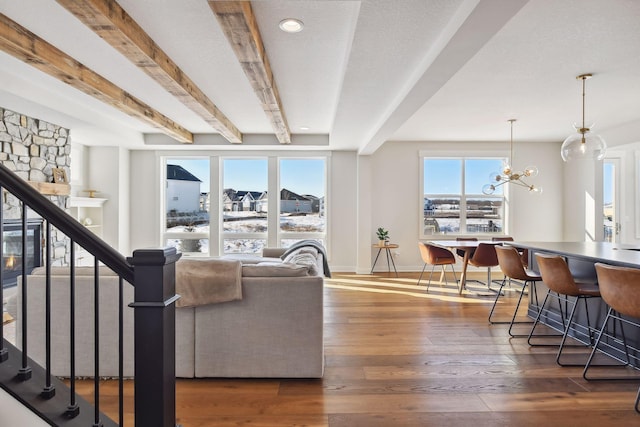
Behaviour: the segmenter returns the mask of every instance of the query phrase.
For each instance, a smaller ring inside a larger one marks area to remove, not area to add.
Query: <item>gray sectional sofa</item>
[[[309,256],[298,264],[284,261],[277,257],[283,250],[264,250],[268,257],[246,256],[207,260],[212,263],[225,263],[241,270],[241,298],[225,302],[176,308],[176,377],[215,377],[316,378],[322,376],[324,367],[323,334],[323,254],[317,252],[314,266],[308,265]],[[93,267],[78,267],[76,271],[76,376],[93,376]],[[100,376],[109,377],[117,376],[118,370],[117,320],[118,278],[108,269],[100,267]],[[63,267],[52,268],[52,348],[54,353],[52,372],[55,376],[69,377],[69,271]],[[41,364],[44,360],[44,311],[45,283],[44,268],[37,268],[28,277],[28,342],[29,356]],[[133,309],[127,306],[133,299],[133,287],[124,282],[124,376],[133,376]],[[21,347],[21,294],[18,290],[16,299],[17,347]]]

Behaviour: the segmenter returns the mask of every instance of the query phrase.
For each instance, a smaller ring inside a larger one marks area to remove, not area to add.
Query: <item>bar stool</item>
[[[624,334],[623,325],[625,324],[640,328],[640,323],[629,318],[640,319],[640,295],[638,291],[640,284],[640,269],[612,266],[596,262],[595,266],[602,299],[608,304],[609,308],[597,338],[583,372],[583,377],[587,380],[640,380],[640,377],[595,377],[589,378],[587,374],[590,367],[594,366],[592,360],[602,341],[602,337],[607,337],[603,345],[613,348],[612,343],[620,345],[620,340],[615,338],[607,332],[607,327],[610,320],[618,321],[623,339],[621,343],[624,347],[625,359],[607,354],[624,365],[614,365],[613,366],[626,367],[631,365],[628,345]],[[640,387],[636,396],[634,408],[640,414]],[[604,365],[611,369],[612,365]],[[617,351],[622,352],[618,345]]]
[[[445,282],[448,286],[448,282],[446,278],[445,265],[450,265],[454,276],[454,281],[457,281],[453,266],[456,262],[455,256],[452,252],[445,248],[427,243],[418,242],[418,244],[424,265],[417,284],[419,286],[423,274],[427,265],[432,265],[432,267],[426,290],[428,293],[429,286],[431,282],[433,272],[436,265],[441,265],[442,271],[440,280],[441,282],[444,275]]]
[[[593,345],[593,333],[596,330],[590,326],[589,314],[587,301],[589,298],[600,297],[600,293],[597,284],[592,283],[576,282],[570,271],[564,258],[556,255],[548,255],[536,253],[536,258],[542,279],[549,289],[542,304],[539,309],[528,338],[528,344],[533,345],[530,338],[535,337],[534,332],[539,321],[547,301],[551,297],[556,298],[559,304],[561,320],[563,324],[563,332],[556,359],[557,364],[561,366],[584,366],[584,364],[563,364],[560,360],[567,337],[573,321],[574,316],[580,300],[584,301],[584,306],[586,311],[587,327],[587,332],[589,339],[589,345]],[[562,302],[573,305],[566,324],[562,308]],[[568,297],[575,297],[573,301]]]
[[[532,324],[534,321],[515,321],[526,288],[530,283],[529,289],[535,297],[536,307],[538,303],[537,293],[534,282],[543,280],[541,276],[530,270],[525,269],[522,263],[520,255],[515,247],[507,246],[496,246],[495,249],[499,265],[505,276],[503,279],[488,317],[489,323],[494,324],[510,324],[509,333],[510,337],[528,337],[528,334],[513,334],[512,329],[514,324]],[[510,322],[506,321],[493,321],[492,317],[498,301],[501,295],[506,282],[512,279],[521,282],[522,286],[516,307]]]
[[[525,268],[528,268],[528,250],[526,249],[518,249],[518,251],[521,257],[522,261],[523,264]],[[514,241],[513,237],[509,236],[503,236],[499,237],[492,237],[492,241],[506,242],[513,241]]]

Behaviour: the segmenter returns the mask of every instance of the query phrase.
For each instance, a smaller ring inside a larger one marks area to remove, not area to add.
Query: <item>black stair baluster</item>
[[[41,394],[42,398],[49,399],[55,396],[55,387],[53,387],[51,380],[51,259],[51,225],[47,220],[46,224],[45,241],[46,267],[45,268],[46,272],[45,279],[45,368],[46,372],[45,377],[45,386]],[[23,274],[26,275],[26,270],[23,269]]]
[[[22,254],[21,258],[22,276],[22,331],[22,356],[21,367],[18,371],[17,379],[21,381],[25,381],[30,379],[32,375],[32,370],[28,363],[27,338],[27,324],[28,320],[27,305],[27,276],[26,272],[27,244],[27,206],[25,202],[22,202],[21,206],[22,220]]]
[[[99,319],[99,260],[94,256],[94,422],[93,427],[102,427],[102,422],[100,418],[99,402],[100,398],[99,385]]]
[[[69,418],[75,418],[80,412],[78,403],[77,405],[75,387],[76,389],[75,366],[75,291],[75,243],[72,239],[70,242],[70,270],[69,274],[70,286],[70,328],[69,332],[70,342],[70,376],[69,380],[70,394],[70,401],[64,414]]]
[[[8,350],[4,346],[4,317],[3,319],[3,325],[0,329],[0,364],[8,359]],[[4,268],[4,260],[3,245],[0,241],[0,300],[4,301],[4,296],[2,284],[3,284]],[[4,215],[3,211],[4,205],[4,201],[0,207],[0,237],[4,236]],[[0,195],[3,195],[4,193],[2,186],[0,186]]]
[[[123,329],[124,317],[123,301],[124,297],[123,292],[123,280],[122,276],[119,276],[119,287],[118,292],[119,296],[118,301],[119,332],[118,330],[119,342],[119,414],[119,426],[124,426],[124,397],[124,337]]]

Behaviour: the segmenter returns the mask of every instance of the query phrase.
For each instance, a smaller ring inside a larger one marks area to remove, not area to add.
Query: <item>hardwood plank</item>
[[[489,305],[428,299],[405,295],[325,287],[326,363],[323,379],[182,379],[177,381],[177,406],[178,422],[186,426],[231,426],[240,425],[273,426],[383,427],[396,426],[509,426],[623,426],[640,425],[640,416],[632,409],[640,381],[584,381],[581,367],[560,367],[555,362],[556,347],[529,347],[524,339],[509,338],[506,325],[490,325],[487,321]],[[101,399],[102,408],[114,413],[114,395],[111,389]],[[585,349],[569,349],[578,357],[584,357]],[[387,279],[378,277],[378,287],[383,287]],[[113,381],[103,381],[104,387],[113,388]],[[332,281],[339,282],[342,275],[336,273]],[[127,403],[125,413],[130,417],[131,405]],[[464,296],[465,300],[480,299],[476,296]],[[397,290],[396,283],[390,281],[390,288]],[[515,298],[507,298],[510,304],[515,304]],[[92,387],[81,388],[91,394]]]

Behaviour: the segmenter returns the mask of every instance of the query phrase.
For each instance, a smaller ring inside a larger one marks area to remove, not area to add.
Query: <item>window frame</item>
[[[481,152],[469,152],[462,156],[458,152],[429,150],[419,152],[419,168],[420,172],[419,193],[419,239],[430,240],[447,239],[453,237],[483,237],[504,236],[508,234],[509,202],[509,185],[503,186],[503,195],[489,195],[473,193],[466,194],[466,160],[492,160],[507,161],[507,156],[503,151],[495,150],[489,150]],[[424,200],[426,196],[424,187],[425,175],[424,163],[426,159],[443,160],[459,160],[461,164],[461,194],[437,194],[438,197],[460,198],[460,227],[458,232],[430,234],[425,233],[424,220]],[[497,232],[485,232],[471,233],[467,231],[467,199],[485,199],[489,200],[502,199],[502,230]],[[486,176],[487,182],[489,182],[489,175]]]
[[[286,153],[269,151],[257,151],[240,155],[237,151],[212,152],[194,151],[187,154],[166,151],[157,153],[160,167],[159,194],[160,211],[159,236],[160,244],[163,248],[167,239],[184,238],[187,232],[167,232],[166,225],[166,167],[168,159],[177,159],[208,158],[210,170],[209,200],[210,204],[209,213],[209,233],[189,232],[187,237],[209,239],[209,253],[185,253],[186,256],[218,256],[225,255],[224,248],[224,241],[231,239],[258,239],[265,240],[265,247],[281,247],[282,240],[314,239],[323,241],[325,247],[329,248],[330,210],[330,179],[329,175],[331,158],[331,153],[327,151],[311,151]],[[224,160],[239,160],[262,159],[267,159],[267,188],[268,196],[267,203],[271,206],[277,206],[276,215],[267,215],[267,231],[256,233],[229,233],[223,231],[222,212],[221,208],[224,187],[223,176],[223,170]],[[280,159],[317,159],[324,160],[324,199],[325,221],[324,232],[281,232],[280,227]]]

